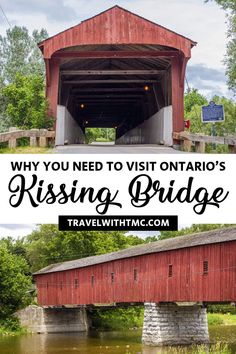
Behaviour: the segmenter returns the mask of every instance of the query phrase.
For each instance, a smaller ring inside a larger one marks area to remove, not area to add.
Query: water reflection
[[[158,348],[143,346],[140,341],[141,339],[141,331],[129,331],[125,332],[94,332],[87,335],[83,333],[38,335],[31,335],[16,337],[0,337],[0,354],[71,354],[75,353],[92,354],[167,354],[178,353],[176,349],[166,348]],[[229,344],[232,354],[236,353],[236,326],[218,326],[210,329],[211,340],[224,342]],[[190,347],[181,348],[181,354],[184,353],[191,354],[192,351]]]

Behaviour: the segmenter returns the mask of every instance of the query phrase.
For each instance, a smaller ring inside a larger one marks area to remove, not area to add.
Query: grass
[[[102,311],[97,311],[91,316],[92,320],[93,327],[105,330],[124,330],[134,328],[142,328],[143,322],[143,315],[144,315],[142,307],[134,307],[136,308],[123,309],[119,308]],[[220,313],[208,313],[208,322],[209,326],[228,325],[236,325],[236,314],[224,313],[226,314]]]
[[[196,349],[197,350],[192,353],[194,354],[206,354],[204,353],[213,354],[231,354],[231,352],[227,344],[218,343],[208,348],[204,346],[201,346]]]
[[[107,310],[98,310],[94,313],[91,316],[92,323],[92,327],[97,329],[108,330],[122,330],[142,328],[143,322],[143,311],[144,313],[143,307],[136,306],[138,307],[132,307],[125,309],[119,308],[115,308]]]
[[[25,328],[20,328],[16,330],[13,330],[0,326],[0,336],[15,336],[29,333],[29,331]]]
[[[185,354],[189,353],[194,354],[233,354],[229,348],[228,345],[220,343],[216,343],[218,344],[213,345],[209,347],[209,346],[204,345],[193,347],[189,350],[189,348],[172,348],[174,349],[169,352],[172,354]]]
[[[208,313],[208,323],[210,326],[213,325],[236,325],[236,315],[229,314],[222,314]]]
[[[47,147],[48,148],[36,147],[24,146],[20,146],[13,149],[7,148],[9,147],[4,148],[0,148],[0,154],[45,154],[52,153],[52,150],[54,149]]]
[[[13,316],[9,316],[9,317],[2,319],[0,319],[0,336],[12,336],[24,334],[29,333],[29,331],[25,328],[20,325],[19,320],[17,317]]]
[[[110,140],[109,139],[100,137],[101,138],[97,138],[96,141],[97,142],[110,142]]]

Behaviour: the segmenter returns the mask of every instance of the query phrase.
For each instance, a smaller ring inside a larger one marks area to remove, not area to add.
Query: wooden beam
[[[107,92],[112,92],[110,93],[120,92],[124,93],[125,92],[141,92],[146,93],[149,91],[145,91],[143,88],[137,87],[129,88],[126,87],[122,88],[94,88],[78,89],[74,89],[73,88],[72,93],[78,92],[83,93],[95,93],[102,92],[100,93]]]
[[[49,59],[45,59],[46,76],[46,86],[49,87],[50,87],[51,83],[50,68],[50,64]]]
[[[162,57],[166,58],[171,57],[175,57],[179,55],[178,51],[169,50],[171,51],[83,51],[85,52],[79,51],[70,51],[58,52],[53,55],[53,57],[60,58],[71,58],[92,59],[105,58],[109,59],[114,58],[155,58]]]
[[[130,84],[134,83],[147,84],[151,84],[159,82],[156,80],[145,80],[141,79],[131,80],[111,80],[107,79],[109,80],[65,80],[61,82],[64,84],[74,84],[78,85],[89,84],[121,84],[125,83]]]
[[[231,153],[236,153],[236,138],[234,137],[211,136],[210,136],[199,134],[189,133],[185,131],[181,131],[183,132],[173,132],[173,139],[181,141],[183,149],[190,151],[193,141],[195,144],[195,151],[201,153],[205,152],[205,144],[208,143],[219,144],[224,145],[228,145],[230,154]]]
[[[94,95],[88,96],[77,94],[79,95],[75,95],[76,98],[78,99],[78,98],[82,100],[93,100],[97,98],[98,99],[108,99],[106,100],[113,99],[130,98],[143,98],[143,95],[126,95],[122,94],[116,95]]]
[[[189,133],[184,131],[182,132],[173,132],[173,138],[179,140],[186,140],[194,142],[214,143],[217,144],[225,144],[225,137],[217,136],[210,136],[202,134]],[[236,139],[234,139],[235,140],[236,142]]]
[[[94,102],[99,102],[104,101],[108,102],[120,100],[120,101],[124,100],[123,101],[128,99],[129,100],[136,100],[141,99],[143,98],[139,96],[135,97],[127,97],[121,96],[123,97],[110,97],[112,98],[100,97],[91,98],[76,97],[77,103],[79,100],[79,103]]]
[[[134,97],[129,98],[131,97],[125,98],[126,97],[109,98],[92,98],[94,99],[84,98],[76,97],[76,102],[79,102],[81,104],[87,104],[91,102],[91,103],[96,102],[107,102],[107,103],[111,102],[124,101],[128,99],[128,100],[132,100],[136,102],[139,101],[143,101],[141,96],[136,98]]]
[[[134,103],[138,100],[132,99],[121,99],[119,100],[103,100],[97,101],[85,102],[87,101],[83,102],[83,103],[88,106],[97,105],[101,105],[109,103],[109,105],[114,105],[122,103],[129,103],[127,102],[131,103],[132,102]],[[85,109],[82,110],[85,111]]]
[[[183,89],[184,88],[185,80],[186,69],[188,60],[190,59],[188,58],[183,58],[181,63],[182,65],[181,64],[180,80],[180,85]]]
[[[46,89],[46,96],[48,100],[49,105],[48,110],[50,116],[54,118],[54,122],[55,122],[56,122],[57,112],[58,98],[59,86],[59,82],[60,60],[58,59],[50,59],[50,64],[48,68],[50,73],[49,84]],[[54,123],[54,127],[55,127],[55,123]]]
[[[125,98],[130,97],[147,97],[141,92],[133,92],[128,94],[124,92],[112,93],[107,93],[99,92],[92,94],[88,93],[84,93],[81,91],[77,91],[73,93],[73,96],[77,97],[86,98],[92,99],[96,97],[99,98],[123,97]]]
[[[61,75],[157,75],[162,73],[166,71],[164,70],[62,70],[61,73]]]

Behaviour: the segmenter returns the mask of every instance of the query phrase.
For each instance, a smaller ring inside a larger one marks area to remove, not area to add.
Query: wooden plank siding
[[[81,44],[86,45],[91,45],[98,44],[102,45],[109,44],[151,44],[149,45],[156,44],[167,47],[178,49],[183,53],[185,57],[191,57],[191,47],[196,44],[195,42],[166,28],[145,19],[133,13],[118,6],[116,6],[91,18],[80,23],[80,24],[59,33],[52,37],[45,40],[38,45],[43,51],[44,58],[50,59],[53,54],[61,49],[73,47]]]
[[[34,275],[38,292],[38,301],[40,305],[49,306],[98,304],[141,302],[190,302],[194,301],[213,302],[228,302],[236,300],[236,241],[212,244],[148,254],[112,261],[80,268]],[[208,261],[208,273],[203,273],[203,261]],[[172,275],[169,269],[172,265]]]
[[[134,75],[136,69],[136,79],[151,79],[151,73],[156,81],[167,73],[166,91],[160,94],[159,100],[163,101],[161,95],[166,96],[165,106],[173,105],[173,128],[176,133],[184,130],[184,104],[183,100],[184,86],[184,79],[187,62],[191,57],[191,50],[197,43],[188,38],[118,6],[115,6],[70,28],[42,41],[38,45],[42,52],[46,67],[46,83],[47,89],[46,94],[49,104],[50,115],[56,120],[58,104],[65,104],[61,97],[68,96],[68,89],[64,87],[63,79],[68,79],[68,75],[74,75],[74,81],[79,80],[78,75],[82,73],[94,80],[94,76],[100,72],[100,78],[108,76],[119,75],[127,76],[128,73]],[[102,69],[105,62],[101,58],[108,59],[107,63],[112,67],[110,71]],[[82,58],[85,58],[84,65],[90,67],[83,70],[78,70],[83,64]],[[164,106],[162,102],[159,102],[160,108]],[[124,58],[133,59],[126,62]],[[73,110],[74,102],[69,109]],[[160,72],[163,75],[158,75],[158,68]],[[160,92],[164,87],[160,85]],[[141,122],[137,121],[136,127]],[[143,71],[139,70],[140,65]],[[110,80],[115,78],[110,76]],[[146,115],[143,120],[147,119]],[[127,73],[123,71],[127,69]]]

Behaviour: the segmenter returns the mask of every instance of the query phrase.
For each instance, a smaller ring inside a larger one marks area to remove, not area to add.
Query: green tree
[[[45,28],[40,30],[35,30],[32,32],[31,43],[31,54],[29,58],[27,66],[28,66],[28,70],[29,74],[35,74],[45,76],[45,66],[41,52],[37,45],[37,43],[38,43],[47,38],[48,38],[48,34]]]
[[[206,97],[201,94],[200,94],[198,90],[193,88],[194,89],[189,89],[185,95],[184,100],[185,117],[186,119],[188,118],[188,114],[192,112],[194,108],[194,106],[202,106],[208,104]]]
[[[213,96],[213,101],[217,104],[223,105],[224,106],[225,118],[225,122],[216,124],[216,131],[217,135],[221,136],[224,135],[231,135],[236,133],[236,104],[233,100],[225,98],[226,97]]]
[[[236,1],[234,0],[215,0],[216,3],[220,5],[223,9],[227,11],[228,23],[228,39],[227,52],[225,58],[226,69],[226,73],[228,77],[228,85],[231,90],[235,93],[236,93]],[[206,0],[207,3],[210,0]]]
[[[211,135],[212,123],[202,123],[201,118],[201,107],[208,104],[207,98],[202,95],[195,89],[190,89],[185,95],[185,119],[189,119],[191,123],[190,126],[190,132],[195,133],[202,133],[207,135]],[[236,130],[236,105],[234,101],[230,99],[223,97],[215,96],[211,99],[217,104],[221,104],[224,106],[225,116],[225,122],[215,123],[216,130],[216,135],[220,136],[232,134],[235,134]]]
[[[115,129],[111,128],[86,128],[86,142],[89,143],[101,140],[102,141],[114,141],[115,139]]]
[[[115,129],[111,128],[101,128],[100,131],[100,137],[104,138],[102,139],[107,139],[109,141],[114,141],[115,139]]]
[[[147,236],[145,239],[145,243],[149,243],[158,241],[159,240],[159,236]]]
[[[230,227],[234,225],[226,224],[194,224],[189,227],[187,227],[178,231],[161,231],[160,236],[160,240],[186,235],[196,233],[213,230],[216,229]]]
[[[134,245],[144,243],[144,240],[135,236],[126,236],[124,232],[112,231],[114,232],[99,231],[101,232],[93,231],[83,231],[73,232],[69,231],[65,232],[59,231],[57,225],[40,225],[38,229],[34,231],[26,238],[27,256],[34,272],[52,263],[56,263],[80,258],[117,251]]]
[[[185,95],[184,100],[184,104],[185,112],[184,110],[185,118],[186,119],[190,120],[190,132],[196,133],[200,133],[210,134],[210,130],[211,130],[210,124],[203,124],[201,120],[201,107],[204,105],[208,104],[206,97],[199,93],[200,92],[196,89],[189,89]]]
[[[10,124],[19,128],[45,128],[51,125],[51,120],[47,116],[47,103],[45,98],[44,79],[41,75],[36,75],[24,76],[20,74],[16,74],[15,80],[11,83],[4,87],[2,91],[3,98],[5,101],[6,109],[6,113],[9,119]]]
[[[5,131],[12,125],[29,128],[41,128],[48,127],[44,125],[46,110],[46,103],[44,95],[44,65],[42,55],[36,43],[48,37],[47,31],[45,29],[33,31],[31,36],[25,27],[16,26],[6,31],[6,36],[0,36],[0,132]],[[31,95],[29,98],[29,93],[23,92],[26,87],[31,82]],[[29,114],[31,110],[33,115],[30,123],[29,117],[25,117],[24,114]],[[14,100],[15,89],[14,84],[18,89],[17,96]],[[21,84],[25,85],[20,93],[19,87]],[[8,84],[13,84],[13,86],[8,89]],[[22,77],[27,77],[24,82]],[[50,124],[50,120],[47,120],[47,124]],[[27,106],[32,105],[32,109]]]
[[[3,95],[3,89],[5,86],[4,82],[2,77],[0,75],[0,132],[3,132],[7,130],[10,125],[10,123],[8,118],[6,115],[6,104],[5,99]]]
[[[43,29],[39,31],[35,30],[31,36],[28,31],[25,27],[14,26],[13,28],[7,30],[6,37],[0,36],[0,75],[3,81],[6,83],[14,82],[15,78],[18,73],[25,76],[32,74],[44,75],[44,65],[43,60],[38,47],[37,46],[37,42],[42,40],[48,37],[47,31]]]
[[[88,142],[88,144],[93,142],[96,141],[96,140],[99,136],[99,128],[86,128],[85,132],[86,142],[87,144]]]
[[[7,249],[11,254],[23,257],[27,262],[28,264],[27,256],[27,252],[24,238],[14,239],[11,237],[5,237],[0,240],[0,246],[8,247],[7,248]]]
[[[0,318],[5,318],[10,316],[17,310],[23,307],[29,303],[30,297],[28,292],[31,286],[31,278],[28,274],[29,270],[27,263],[23,257],[12,254],[10,252],[7,248],[7,246],[2,243],[0,245]]]

